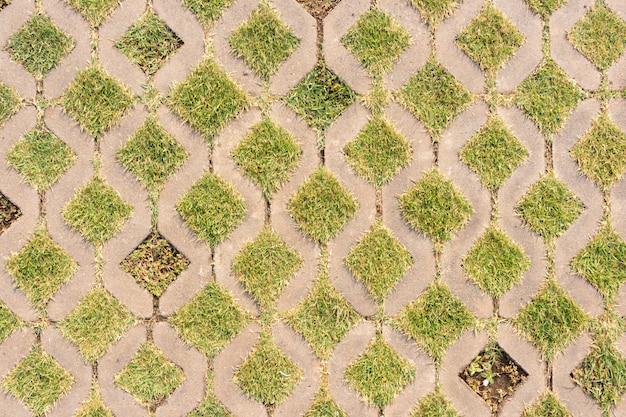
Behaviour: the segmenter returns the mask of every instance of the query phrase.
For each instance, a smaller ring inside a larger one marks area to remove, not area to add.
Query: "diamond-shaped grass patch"
[[[111,411],[105,405],[100,394],[94,386],[92,386],[92,391],[88,399],[83,403],[82,403],[81,407],[75,415],[75,417],[114,417]]]
[[[78,191],[62,211],[63,217],[68,224],[82,234],[87,240],[96,245],[101,244],[115,235],[132,213],[132,207],[121,199],[118,193],[101,179],[96,177]]]
[[[155,74],[179,48],[183,45],[183,41],[151,10],[145,13],[116,41],[114,45],[136,65],[149,76]]]
[[[183,197],[176,206],[177,211],[193,231],[197,233],[199,238],[207,242],[210,247],[215,247],[227,237],[244,220],[246,211],[245,203],[241,195],[235,190],[233,186],[222,179],[216,174],[208,173],[195,184]]]
[[[303,261],[299,253],[287,245],[279,235],[267,227],[258,234],[252,242],[248,242],[234,258],[232,269],[245,288],[262,307],[269,307],[278,298],[289,281],[302,265]]]
[[[207,371],[206,381],[207,379],[206,396],[194,411],[187,415],[187,417],[235,417],[230,413],[226,409],[217,398],[214,393],[214,388],[213,373],[210,367]]]
[[[129,91],[95,64],[88,68],[79,72],[76,78],[66,91],[62,99],[62,105],[66,112],[76,119],[83,129],[98,139],[119,121],[123,115],[132,105],[134,100]]]
[[[459,33],[456,40],[457,45],[475,62],[485,71],[495,72],[517,51],[524,41],[524,35],[517,30],[507,17],[489,2],[474,20]]]
[[[405,138],[386,120],[379,118],[375,118],[366,125],[357,136],[344,147],[343,151],[348,162],[357,173],[373,184],[378,187],[388,181],[403,168],[409,164],[412,156],[412,148]]]
[[[606,114],[602,115],[595,119],[591,128],[571,149],[570,154],[578,164],[582,172],[597,183],[603,190],[607,191],[626,173],[626,134],[616,126]]]
[[[419,343],[428,354],[437,360],[441,360],[446,350],[463,332],[474,325],[475,319],[469,311],[457,297],[453,295],[447,286],[439,283],[432,283],[428,289],[402,311],[396,318],[394,322],[395,326]]]
[[[0,192],[0,235],[6,231],[21,215],[21,210],[14,204],[5,196]]]
[[[610,224],[605,224],[599,232],[578,254],[572,261],[572,267],[580,274],[584,277],[606,297],[613,297],[626,280],[626,244],[614,230]]]
[[[20,105],[20,98],[17,94],[13,89],[6,86],[0,82],[0,127],[16,112]]]
[[[45,308],[48,302],[64,283],[70,280],[77,268],[77,264],[64,249],[54,242],[45,229],[38,229],[30,240],[20,251],[9,258],[6,265],[7,270],[14,280],[18,288],[25,292],[32,304],[42,312]]]
[[[237,56],[241,57],[265,82],[277,71],[279,67],[292,53],[301,42],[280,19],[279,15],[266,3],[262,2],[257,9],[253,12],[248,21],[236,29],[229,41],[230,45]]]
[[[626,48],[626,23],[619,15],[608,8],[604,1],[598,1],[582,19],[578,21],[569,33],[568,38],[577,49],[584,55],[601,71],[607,70],[623,53]]]
[[[235,0],[183,0],[183,4],[191,10],[198,18],[201,24],[205,26],[206,29],[210,28],[215,21],[217,21],[224,12]]]
[[[316,241],[324,243],[336,236],[348,220],[354,216],[358,208],[358,204],[353,197],[335,177],[332,173],[323,168],[319,168],[310,176],[291,199],[288,204],[288,210],[300,229],[311,238]]]
[[[443,394],[439,386],[436,391],[427,395],[420,400],[418,407],[411,417],[459,417],[459,415],[453,407],[450,401]]]
[[[268,406],[272,406],[283,402],[291,393],[303,376],[302,370],[287,356],[278,348],[269,334],[262,334],[259,342],[252,353],[248,355],[243,363],[235,372],[234,380],[250,398],[254,399]]]
[[[72,38],[59,29],[50,18],[42,14],[35,14],[27,21],[25,25],[12,35],[6,47],[10,55],[12,60],[18,62],[38,80],[42,79],[73,49],[75,44]]]
[[[117,341],[127,329],[135,323],[133,316],[121,303],[102,288],[98,288],[91,291],[83,298],[75,309],[59,323],[58,327],[66,338],[74,343],[87,361],[93,363],[106,353],[113,343]]]
[[[434,140],[438,140],[443,130],[447,128],[458,115],[470,105],[473,100],[472,94],[443,67],[431,58],[420,70],[399,92],[397,96],[400,102],[412,112],[427,128]]]
[[[549,19],[550,15],[559,8],[570,0],[526,0],[526,2],[531,9],[538,14],[545,20]]]
[[[22,325],[22,321],[1,302],[0,303],[0,344],[16,329]]]
[[[142,346],[134,357],[115,377],[114,381],[116,385],[132,394],[138,402],[152,411],[165,399],[169,397],[186,379],[185,375],[178,365],[174,364],[153,342],[147,342]]]
[[[522,415],[522,417],[544,417],[548,416],[553,417],[572,417],[568,410],[563,406],[553,392],[547,392],[540,397],[535,403],[528,407],[526,409]]]
[[[355,24],[342,39],[343,44],[352,52],[365,68],[375,75],[379,75],[386,71],[390,70],[399,56],[409,45],[411,41],[409,33],[393,18],[380,9],[374,8],[363,14]]]
[[[222,287],[214,283],[208,283],[191,302],[174,313],[170,320],[172,325],[186,342],[197,348],[208,357],[213,357],[224,346],[245,328],[250,318],[236,303],[232,296]]]
[[[476,172],[483,185],[489,189],[495,189],[501,186],[518,166],[529,156],[528,151],[520,141],[514,136],[501,118],[497,117],[491,117],[478,133],[471,138],[462,149],[459,155],[460,159]]]
[[[346,381],[370,403],[380,409],[390,404],[393,400],[415,377],[415,370],[412,364],[402,357],[390,346],[385,342],[381,336],[377,336],[364,353],[359,356],[346,370],[345,375]]]
[[[101,22],[107,18],[119,4],[121,0],[67,0],[71,6],[78,10],[93,27],[99,26]]]
[[[328,388],[322,387],[318,393],[310,409],[305,413],[303,417],[348,417],[346,413],[337,405],[328,392]]]
[[[379,220],[368,233],[361,237],[349,254],[345,259],[345,264],[355,277],[362,282],[377,302],[382,302],[395,286],[400,279],[410,268],[413,263],[413,258],[406,248],[399,242]]]
[[[494,227],[490,227],[464,258],[462,262],[463,270],[470,280],[479,286],[484,292],[492,297],[499,297],[506,293],[512,286],[520,282],[523,274],[530,266],[530,260],[520,247],[502,232]]]
[[[564,71],[551,60],[547,60],[542,64],[527,78],[522,82],[516,90],[516,101],[518,105],[529,118],[534,121],[543,133],[548,134],[557,132],[564,124],[573,109],[580,100],[584,98],[584,94],[576,84],[568,78]]]
[[[580,215],[584,209],[583,203],[560,181],[552,174],[548,174],[532,185],[515,207],[515,211],[532,230],[547,240],[555,239],[564,233],[567,229]]]
[[[324,132],[355,99],[356,95],[347,85],[327,68],[324,61],[320,61],[316,67],[300,81],[298,85],[290,91],[285,99],[288,105],[312,127],[320,132]]]
[[[453,236],[469,219],[473,213],[473,209],[471,205],[453,183],[436,169],[431,169],[424,174],[409,190],[400,196],[400,208],[405,219],[413,228],[430,238],[437,244],[450,240]]]
[[[137,176],[141,183],[149,190],[152,195],[156,195],[162,188],[167,180],[188,158],[186,150],[167,132],[162,128],[154,118],[148,118],[142,127],[137,130],[129,141],[124,144],[118,151],[116,155],[118,161],[127,169]]]
[[[189,263],[188,259],[181,253],[169,242],[157,232],[154,231],[120,263],[121,268],[132,276],[138,284],[155,296],[160,297],[174,280],[188,267]]]
[[[437,26],[442,20],[451,15],[454,10],[461,4],[463,0],[408,0],[421,14],[423,19],[428,22],[432,26]]]
[[[213,60],[205,60],[195,68],[187,79],[174,87],[168,96],[167,103],[182,119],[196,129],[204,134],[207,140],[212,140],[225,126],[227,122],[241,113],[249,104],[247,96]]]
[[[285,320],[297,332],[302,335],[312,348],[315,353],[322,359],[328,359],[333,349],[356,323],[359,319],[359,315],[332,285],[326,273],[322,273],[312,291],[296,308],[289,313]]]
[[[583,390],[605,409],[618,402],[626,390],[626,359],[614,346],[606,337],[602,337],[596,340],[591,352],[586,356],[581,365],[574,370],[571,375],[574,381],[583,388]]]
[[[546,359],[551,362],[558,353],[584,330],[587,325],[587,315],[554,280],[550,279],[542,287],[539,292],[528,305],[523,308],[514,320],[515,328],[537,346]]]
[[[251,128],[244,138],[232,152],[232,156],[237,164],[244,172],[262,191],[265,197],[269,199],[274,192],[278,190],[281,184],[286,181],[295,170],[302,159],[302,153],[299,143],[291,133],[268,118],[265,119]]]
[[[72,166],[76,159],[76,155],[71,148],[47,129],[37,128],[25,134],[23,138],[19,140],[7,155],[7,162],[17,170],[24,178],[27,183],[41,191],[45,190],[51,186],[64,173]]]
[[[9,373],[2,382],[2,388],[25,404],[34,415],[41,416],[48,412],[56,401],[62,396],[67,393],[74,382],[73,376],[48,354],[42,348],[40,344],[36,344],[27,356],[22,359]]]

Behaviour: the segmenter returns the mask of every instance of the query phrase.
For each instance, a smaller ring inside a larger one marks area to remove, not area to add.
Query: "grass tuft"
[[[105,405],[100,394],[95,387],[92,387],[91,393],[88,399],[82,405],[75,417],[114,417],[111,411]]]
[[[437,390],[423,397],[420,402],[416,411],[410,417],[459,417],[459,415],[453,407],[450,401],[443,394],[440,387],[438,385]]]
[[[526,0],[526,2],[531,9],[536,13],[540,15],[544,20],[548,20],[551,14],[563,5],[567,3],[570,0]]]
[[[573,417],[560,402],[553,392],[547,392],[540,397],[534,404],[526,408],[521,417]]]
[[[330,395],[327,388],[323,386],[317,394],[311,408],[305,413],[303,417],[348,417],[346,413],[337,405]]]
[[[15,330],[23,325],[21,319],[12,312],[0,301],[0,344]]]
[[[21,105],[21,99],[13,89],[6,86],[0,82],[0,127],[18,110]]]
[[[98,27],[113,11],[119,4],[121,0],[67,0],[71,6],[78,10],[93,27]]]
[[[443,20],[452,14],[457,7],[461,4],[463,0],[408,0],[421,14],[422,18],[432,26],[436,26]]]
[[[214,386],[212,370],[209,368],[207,371],[207,379],[206,396],[197,408],[192,411],[187,417],[234,417],[220,402],[215,395],[213,391],[214,390]]]
[[[235,0],[183,0],[183,4],[191,10],[196,16],[202,25],[207,29],[211,28],[214,22],[218,20],[224,12]]]

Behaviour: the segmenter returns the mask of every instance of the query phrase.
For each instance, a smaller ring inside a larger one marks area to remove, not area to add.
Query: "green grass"
[[[432,58],[409,81],[396,95],[398,101],[407,108],[426,126],[434,141],[438,140],[441,134],[452,122],[456,117],[472,103],[473,95],[443,67]]]
[[[436,26],[443,20],[452,14],[457,7],[462,3],[462,0],[408,0],[421,14],[423,19],[432,26]]]
[[[374,118],[363,128],[357,136],[344,147],[343,152],[348,162],[355,171],[378,188],[392,179],[400,170],[408,165],[412,157],[412,147],[402,135],[388,122],[381,118]]]
[[[21,319],[12,312],[0,301],[0,344],[16,329],[23,325]]]
[[[194,12],[201,24],[207,29],[211,27],[215,21],[217,21],[228,7],[235,1],[233,0],[183,0],[183,4],[193,12]]]
[[[35,14],[29,19],[25,25],[13,34],[6,46],[6,50],[10,53],[11,59],[21,64],[38,80],[42,79],[66,56],[71,52],[75,45],[73,39],[57,27],[50,18],[43,14]]]
[[[150,117],[117,152],[116,158],[124,167],[134,174],[155,198],[162,188],[169,177],[184,164],[188,157],[186,150],[167,132],[160,126],[155,118]]]
[[[120,263],[120,267],[132,276],[138,284],[150,292],[153,296],[160,297],[168,287],[177,277],[181,273],[188,267],[189,263],[188,259],[181,253],[169,242],[157,232],[152,232],[145,240]]]
[[[123,201],[117,192],[100,178],[96,177],[80,189],[63,209],[62,214],[67,224],[79,232],[89,241],[95,245],[100,245],[115,235],[132,213],[132,207],[127,203]]]
[[[326,387],[322,387],[316,396],[311,408],[305,413],[303,417],[348,417],[346,413],[337,405],[331,397]]]
[[[551,14],[563,5],[567,3],[570,0],[526,0],[526,2],[533,11],[541,16],[544,20],[548,20]]]
[[[183,44],[183,41],[151,10],[146,12],[115,42],[114,46],[129,58],[129,60],[139,67],[149,76],[154,75]]]
[[[378,408],[382,409],[393,401],[396,396],[415,378],[416,373],[413,365],[401,356],[378,335],[364,353],[359,356],[346,370],[345,379],[355,390],[361,394],[366,401]]]
[[[113,11],[119,4],[121,0],[67,0],[71,6],[78,10],[93,27],[99,26]]]
[[[112,413],[106,406],[103,402],[102,398],[96,387],[92,387],[91,393],[89,397],[86,401],[82,403],[81,407],[75,416],[76,417],[114,417]]]
[[[499,297],[503,295],[514,285],[520,282],[524,273],[530,266],[530,260],[521,248],[502,232],[491,226],[462,260],[462,268],[471,281],[478,285],[485,293],[492,297]]]
[[[211,140],[224,128],[228,121],[237,116],[249,105],[248,97],[214,61],[207,59],[197,66],[186,80],[173,87],[166,100],[171,109],[179,115],[183,121],[188,123],[194,128],[204,134],[207,140]]]
[[[112,127],[118,123],[122,117],[130,108],[134,104],[134,100],[129,90],[107,74],[98,65],[92,65],[86,69],[79,72],[75,79],[62,97],[62,106],[68,114],[77,120],[83,129],[98,139]]]
[[[313,128],[320,132],[325,132],[346,108],[355,101],[356,95],[346,84],[327,68],[324,61],[320,61],[314,69],[303,78],[297,86],[288,93],[284,101]]]
[[[411,44],[410,34],[393,18],[378,8],[373,8],[361,16],[361,17],[342,39],[342,43],[350,50],[367,70],[373,75],[379,75],[391,69],[401,53]]]
[[[560,181],[551,172],[532,185],[515,207],[515,211],[532,230],[548,241],[552,241],[562,235],[580,215],[584,209],[583,203]]]
[[[210,368],[207,371],[207,380],[206,395],[198,407],[193,410],[187,417],[235,417],[230,413],[229,413],[223,405],[222,405],[213,392],[214,388],[213,374]]]
[[[289,396],[297,384],[303,377],[303,372],[290,358],[280,351],[269,334],[262,334],[253,352],[248,355],[243,363],[235,372],[234,380],[250,398],[257,400],[267,406],[273,406],[281,403]]]
[[[569,79],[566,73],[551,60],[546,60],[527,78],[519,85],[515,92],[517,104],[530,119],[534,121],[544,134],[551,134],[560,130],[574,108],[585,95],[577,85]]]
[[[146,342],[139,350],[133,359],[115,376],[114,383],[130,393],[145,407],[151,411],[165,399],[169,397],[174,391],[178,387],[187,379],[180,367],[167,358],[163,352],[152,342]]]
[[[23,138],[19,140],[7,155],[7,162],[21,174],[27,183],[40,191],[46,190],[54,183],[76,162],[76,155],[65,143],[45,128],[37,128],[25,134]]]
[[[262,191],[266,199],[270,199],[272,194],[279,189],[281,184],[288,180],[290,176],[296,169],[302,158],[302,152],[299,142],[291,133],[268,118],[265,119],[251,128],[231,154],[236,163],[244,172]]]
[[[18,219],[22,215],[21,210],[0,192],[0,235],[10,227],[12,223]]]
[[[63,368],[47,353],[42,348],[38,342],[26,356],[12,369],[2,382],[2,388],[25,404],[34,416],[40,417],[47,413],[58,399],[68,392],[74,382],[73,376]]]
[[[459,415],[453,407],[451,403],[443,394],[439,385],[436,390],[422,398],[419,403],[418,407],[411,417],[459,417]]]
[[[582,19],[578,21],[568,34],[568,38],[572,44],[596,66],[601,71],[606,71],[623,53],[626,48],[626,22],[616,13],[610,10],[606,5],[603,0],[598,0],[595,4]]]
[[[438,361],[442,360],[446,350],[463,332],[471,328],[475,323],[475,319],[469,311],[457,297],[453,295],[447,286],[439,283],[432,283],[425,292],[420,295],[417,299],[406,307],[394,320],[394,325],[408,336],[412,338],[432,357]]]
[[[21,105],[21,99],[13,89],[6,86],[2,83],[0,83],[0,127],[18,110]]]
[[[58,327],[66,338],[76,345],[86,361],[93,364],[125,333],[128,328],[134,324],[135,320],[129,311],[118,301],[102,288],[97,288],[86,294],[74,310],[59,323]]]
[[[207,242],[210,247],[214,247],[227,238],[244,219],[246,211],[245,203],[241,195],[235,190],[233,186],[222,179],[215,173],[207,173],[190,189],[176,205],[176,210],[182,218],[197,235],[201,239]]]
[[[299,253],[287,245],[280,236],[269,228],[265,228],[257,235],[253,241],[246,243],[233,260],[232,269],[238,279],[261,307],[268,308],[275,302],[296,272],[301,268],[303,261]]]
[[[515,169],[530,155],[524,146],[510,131],[508,127],[500,117],[491,117],[478,133],[471,138],[462,149],[459,155],[460,160],[468,165],[472,170],[476,172],[483,186],[491,190],[499,188],[510,176]]]
[[[44,311],[48,302],[64,283],[70,280],[77,268],[77,264],[62,247],[53,241],[45,229],[39,228],[28,243],[17,253],[11,256],[6,263],[7,270],[14,280],[17,287],[25,293],[30,301],[40,312]]]
[[[473,209],[471,205],[449,179],[448,179],[435,168],[424,173],[422,177],[404,194],[399,197],[399,203],[404,219],[415,229],[431,239],[438,245],[451,239],[458,230],[463,227],[473,213]]]
[[[410,253],[391,233],[382,223],[382,221],[378,221],[369,232],[360,238],[344,261],[347,267],[357,279],[362,282],[376,301],[381,304],[405,273],[410,269],[414,261]]]
[[[241,331],[246,327],[250,318],[236,303],[232,296],[222,287],[214,283],[208,283],[191,302],[174,313],[170,320],[171,324],[186,342],[197,348],[209,358],[214,356]]]
[[[315,241],[325,243],[338,234],[348,220],[354,216],[358,208],[358,203],[354,198],[335,177],[332,173],[323,168],[319,168],[311,175],[292,197],[288,203],[288,209],[298,228]]]
[[[572,417],[568,410],[563,406],[554,393],[550,391],[544,394],[533,404],[527,407],[521,417]]]
[[[579,307],[575,303],[571,298],[553,279],[549,279],[543,286],[531,302],[522,309],[514,320],[515,326],[519,332],[535,344],[547,361],[551,362],[561,350],[577,337],[587,326],[588,318],[584,311]]]
[[[309,343],[315,353],[323,360],[327,360],[335,347],[360,319],[359,315],[353,308],[332,285],[326,272],[322,272],[319,277],[313,289],[305,299],[293,310],[286,316],[285,321]]]
[[[606,192],[626,173],[626,134],[613,123],[607,114],[604,113],[595,119],[591,128],[570,150],[570,155],[578,164],[582,172],[594,181]]]
[[[475,62],[485,71],[492,73],[500,69],[509,58],[517,51],[524,41],[524,35],[516,29],[509,19],[491,4],[487,3],[475,19],[458,34],[456,44]]]

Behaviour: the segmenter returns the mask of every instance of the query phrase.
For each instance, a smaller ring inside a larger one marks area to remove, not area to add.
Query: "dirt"
[[[339,0],[296,0],[320,23],[339,2]],[[0,0],[0,5],[3,0]]]
[[[15,220],[21,216],[21,210],[16,206],[2,194],[0,194],[0,235],[4,233],[11,225]],[[3,0],[0,0],[0,10],[3,4]]]

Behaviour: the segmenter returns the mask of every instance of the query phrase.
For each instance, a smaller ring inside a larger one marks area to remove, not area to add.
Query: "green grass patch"
[[[415,370],[413,365],[401,356],[378,335],[369,346],[366,351],[357,358],[346,370],[345,379],[355,390],[361,394],[366,401],[380,409],[390,404],[393,400],[415,377]]]
[[[114,45],[136,65],[149,76],[154,75],[183,44],[183,42],[151,9],[142,15],[115,43]]]
[[[126,112],[130,109],[134,102],[131,92],[95,64],[80,72],[62,97],[62,105],[66,112],[78,121],[83,129],[98,139],[119,121]]]
[[[96,27],[100,25],[113,11],[119,4],[121,0],[67,0],[69,4],[81,13],[90,24],[91,26]]]
[[[57,27],[50,18],[43,14],[34,14],[18,31],[13,34],[6,46],[6,50],[10,53],[11,59],[21,64],[38,80],[42,79],[66,56],[71,52],[75,45],[73,39]]]
[[[446,350],[461,334],[475,324],[475,318],[457,297],[453,295],[447,286],[436,282],[430,285],[427,290],[413,302],[403,309],[393,322],[395,326],[417,342],[431,357],[438,361],[442,359]]]
[[[459,415],[453,407],[450,401],[443,394],[439,385],[436,390],[422,398],[419,403],[418,407],[411,417],[459,417]]]
[[[74,381],[73,376],[63,368],[47,353],[42,348],[38,342],[26,357],[21,360],[7,375],[2,382],[2,388],[25,404],[32,413],[38,417],[42,416],[48,412],[59,398],[68,392]]]
[[[234,417],[220,402],[214,394],[214,386],[212,369],[211,371],[210,367],[207,371],[207,379],[206,396],[197,408],[192,411],[187,417]]]
[[[598,1],[581,20],[578,21],[568,34],[568,38],[572,44],[596,66],[601,71],[606,71],[623,53],[626,48],[626,22],[616,13],[610,10],[603,1]]]
[[[303,417],[348,417],[346,413],[337,405],[330,395],[327,387],[322,387],[316,396],[311,408],[305,413]]]
[[[12,255],[6,263],[6,269],[13,278],[18,288],[22,290],[33,304],[40,312],[44,311],[48,302],[64,283],[70,280],[77,268],[77,264],[62,247],[55,243],[45,229],[39,228],[28,243],[16,254]]]
[[[528,269],[531,264],[528,257],[521,248],[502,232],[494,227],[490,227],[463,259],[462,268],[471,281],[478,285],[485,293],[492,297],[499,297],[503,295],[514,285],[521,281],[524,271]]]
[[[18,219],[21,215],[21,210],[14,204],[5,196],[0,192],[0,235],[10,227],[12,223]]]
[[[524,41],[524,35],[512,24],[510,20],[491,4],[487,3],[476,18],[460,32],[456,39],[456,44],[475,62],[485,71],[493,73],[502,67],[505,62],[517,51]]]
[[[267,406],[277,405],[284,401],[291,393],[297,384],[303,377],[303,372],[295,363],[278,348],[269,334],[262,334],[258,343],[253,352],[248,355],[243,363],[235,372],[234,380],[250,398],[257,400]]]
[[[553,392],[547,392],[540,397],[535,403],[525,409],[525,410],[521,417],[572,417],[568,410],[564,407]]]
[[[385,71],[389,71],[400,55],[411,43],[410,35],[396,20],[378,8],[373,8],[361,16],[355,24],[342,39],[342,43],[352,52],[366,69],[373,75],[382,75]]]
[[[400,170],[408,165],[412,157],[412,149],[410,143],[388,122],[381,118],[373,118],[361,131],[357,136],[344,147],[343,151],[350,166],[361,176],[377,187],[381,187],[385,183],[392,179]]]
[[[150,117],[134,134],[131,139],[127,142],[117,151],[116,158],[124,167],[133,173],[155,198],[160,192],[168,178],[183,165],[188,158],[186,150],[167,132],[162,128],[154,118]]]
[[[552,241],[564,233],[569,227],[580,215],[584,209],[583,203],[560,181],[551,172],[532,185],[515,207],[515,211],[532,230],[548,241]]]
[[[443,20],[452,14],[455,9],[462,3],[462,0],[408,0],[421,14],[423,19],[432,26],[436,26]]]
[[[491,190],[499,188],[510,176],[515,169],[530,155],[524,146],[510,131],[508,127],[500,117],[491,117],[478,133],[471,138],[462,149],[459,155],[461,161],[467,164],[472,170],[476,172],[483,186]]]
[[[443,67],[432,58],[409,81],[397,94],[397,100],[407,108],[426,126],[434,141],[437,141],[441,134],[452,122],[456,117],[472,103],[474,96]]]
[[[191,10],[195,14],[202,25],[207,29],[211,27],[215,21],[217,21],[228,7],[235,1],[233,0],[183,0],[183,4]]]
[[[404,219],[415,229],[433,240],[436,244],[443,243],[451,239],[456,233],[469,219],[473,212],[472,206],[450,180],[435,168],[428,171],[404,194],[399,197],[399,203]]]
[[[549,279],[542,287],[539,292],[528,305],[523,308],[513,321],[518,331],[536,345],[547,361],[551,362],[560,351],[572,341],[587,327],[588,319],[585,313],[553,279]]]
[[[570,0],[526,0],[526,2],[531,9],[536,13],[540,15],[544,20],[548,20],[551,14],[563,5],[567,3]]]
[[[0,344],[15,330],[23,325],[21,319],[12,312],[0,301]]]
[[[272,194],[279,189],[280,185],[289,179],[290,175],[295,171],[302,158],[302,151],[299,144],[294,135],[268,118],[265,119],[252,127],[233,151],[231,155],[237,164],[244,172],[262,191],[266,199],[270,199]]]
[[[80,352],[87,361],[93,364],[108,351],[112,344],[116,342],[128,328],[134,324],[135,320],[129,311],[116,299],[103,289],[98,288],[89,292],[80,302],[75,309],[57,325],[65,337],[77,346]]]
[[[581,90],[553,60],[546,60],[534,72],[519,85],[515,92],[517,104],[530,119],[534,121],[544,134],[551,134],[560,130],[574,108],[585,96]]]
[[[2,83],[0,83],[0,126],[2,126],[18,109],[21,105],[21,99],[13,89],[6,86]]]
[[[204,61],[196,67],[187,79],[173,87],[167,99],[167,104],[186,122],[205,135],[206,140],[211,140],[224,128],[228,121],[237,116],[249,105],[248,97],[215,62],[209,59]]]
[[[208,283],[191,302],[174,313],[170,320],[172,325],[186,342],[197,348],[209,358],[214,356],[241,331],[246,327],[250,319],[249,315],[238,306],[232,296],[222,287],[214,283]]]
[[[100,394],[95,387],[92,387],[91,393],[89,397],[82,405],[75,417],[114,417],[111,411],[105,405]]]
[[[222,179],[216,174],[208,173],[190,189],[176,205],[176,210],[193,231],[197,233],[199,238],[207,242],[210,247],[214,247],[227,238],[244,219],[246,211],[245,203],[241,195],[235,190],[233,186]]]
[[[170,396],[186,379],[185,375],[178,365],[169,360],[161,350],[153,342],[146,342],[139,350],[133,359],[115,376],[114,383],[130,393],[145,407],[153,412],[157,405]]]
[[[73,165],[76,159],[75,153],[61,140],[45,128],[37,128],[25,134],[8,153],[6,161],[22,175],[27,183],[41,191],[48,189],[64,173]]]

